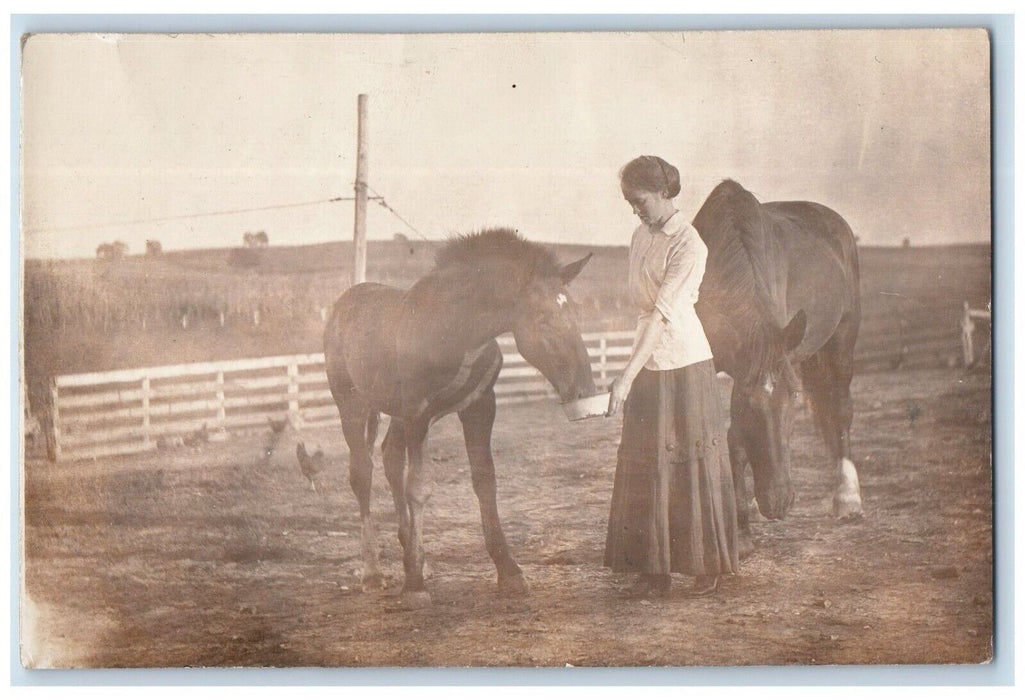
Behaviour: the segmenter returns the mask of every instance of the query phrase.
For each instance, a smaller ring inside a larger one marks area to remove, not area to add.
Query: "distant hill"
[[[320,351],[324,314],[350,282],[352,243],[340,242],[300,246],[273,246],[255,250],[259,257],[256,266],[230,265],[232,249],[169,251],[156,256],[129,256],[117,261],[79,260],[26,260],[25,265],[25,361],[34,405],[44,397],[47,376],[117,368]],[[958,338],[957,322],[965,299],[975,307],[985,307],[991,296],[991,251],[988,245],[860,249],[864,317],[858,353],[899,360],[902,346],[921,342],[947,354]],[[595,256],[571,286],[583,330],[632,328],[636,317],[626,298],[626,247],[550,244],[561,262],[573,261],[592,251]],[[368,246],[368,280],[407,288],[431,268],[439,241],[371,241]]]

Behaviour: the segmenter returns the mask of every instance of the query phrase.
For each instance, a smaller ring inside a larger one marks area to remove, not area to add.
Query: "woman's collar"
[[[676,235],[684,231],[688,223],[681,211],[678,210],[664,222],[661,227],[650,229],[654,232],[661,232],[670,236]]]

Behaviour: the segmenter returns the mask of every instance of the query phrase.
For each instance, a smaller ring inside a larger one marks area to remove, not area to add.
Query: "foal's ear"
[[[805,335],[807,323],[807,319],[805,311],[803,309],[799,311],[781,332],[784,349],[787,353],[791,352],[799,346]]]
[[[575,262],[565,265],[560,271],[560,276],[564,284],[568,284],[577,276],[593,255],[593,253],[588,253],[585,257]]]

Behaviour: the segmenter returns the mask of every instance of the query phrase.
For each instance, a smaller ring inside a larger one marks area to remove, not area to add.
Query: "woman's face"
[[[622,188],[623,195],[627,202],[632,206],[633,212],[644,224],[649,226],[662,222],[672,214],[673,210],[671,199],[667,198],[662,192],[654,192],[638,189],[625,185]]]

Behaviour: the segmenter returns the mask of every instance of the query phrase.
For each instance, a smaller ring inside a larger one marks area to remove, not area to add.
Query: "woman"
[[[624,372],[611,386],[608,414],[614,416],[625,402],[623,423],[606,544],[605,565],[616,571],[636,571],[640,576],[628,592],[632,596],[659,597],[669,593],[672,572],[696,576],[690,596],[715,594],[721,575],[737,571],[737,537],[736,508],[726,440],[725,420],[710,347],[694,308],[708,253],[696,230],[674,206],[672,199],[680,193],[680,171],[659,157],[643,155],[627,164],[620,173],[622,194],[642,223],[633,233],[629,258],[629,287],[632,300],[641,311],[634,346]]]

